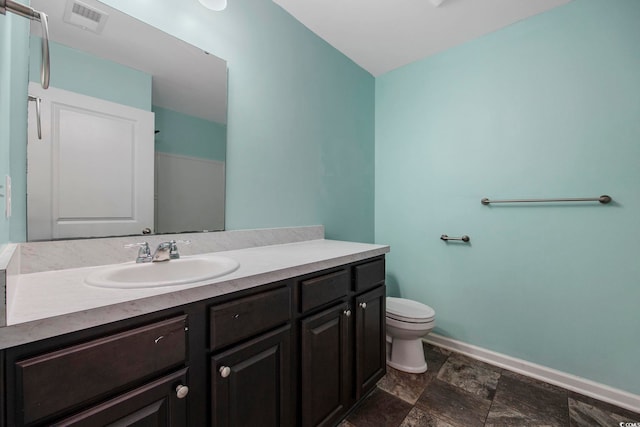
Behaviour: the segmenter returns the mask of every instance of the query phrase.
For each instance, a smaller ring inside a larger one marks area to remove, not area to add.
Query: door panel
[[[346,410],[348,404],[350,375],[349,368],[349,355],[348,316],[344,313],[348,308],[346,302],[317,314],[309,317],[301,321],[301,418],[303,427],[318,426],[329,426],[335,424]]]
[[[212,357],[211,370],[212,386],[212,424],[217,427],[285,427],[291,425],[290,326],[286,326]],[[229,368],[224,375],[220,369]]]
[[[93,111],[52,102],[50,105],[55,125],[52,141],[53,155],[52,161],[55,186],[53,195],[54,211],[57,202],[58,221],[71,220],[75,218],[122,218],[131,219],[134,215],[134,205],[131,200],[134,194],[134,173],[135,123],[125,119],[112,117]],[[101,197],[91,197],[98,193]]]
[[[356,362],[356,399],[360,399],[365,394],[374,387],[376,383],[386,372],[385,346],[386,324],[385,287],[382,286],[357,297],[354,309],[356,317],[356,342],[355,346]]]

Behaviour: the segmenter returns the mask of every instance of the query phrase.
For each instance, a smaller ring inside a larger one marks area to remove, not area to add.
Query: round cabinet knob
[[[226,378],[230,375],[231,371],[231,369],[230,368],[226,366],[223,366],[219,368],[219,371],[222,378]]]
[[[363,302],[359,304],[362,309],[366,309],[367,305],[365,302]]]
[[[182,385],[178,385],[176,388],[176,394],[177,398],[182,399],[188,395],[189,390],[188,386]]]
[[[351,315],[351,311],[352,310],[348,309],[344,311],[344,315],[347,317],[350,317]]]

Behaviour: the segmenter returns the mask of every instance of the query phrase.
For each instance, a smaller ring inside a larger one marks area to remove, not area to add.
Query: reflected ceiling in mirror
[[[40,240],[144,234],[147,229],[160,233],[224,230],[227,87],[227,69],[225,61],[101,3],[93,0],[32,0],[31,6],[49,15],[51,50],[51,91],[38,90],[36,84],[30,84],[30,95],[41,99],[42,139],[37,138],[35,103],[30,103],[28,158],[28,241]],[[32,25],[30,80],[37,83],[39,77],[39,26]],[[145,125],[150,116],[151,126]],[[128,111],[135,109],[130,118]]]

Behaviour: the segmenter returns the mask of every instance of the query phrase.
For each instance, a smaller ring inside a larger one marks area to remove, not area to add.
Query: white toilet
[[[386,297],[386,306],[387,346],[387,364],[398,370],[411,373],[424,373],[427,369],[421,338],[428,334],[435,327],[435,311],[430,307],[415,301],[401,298]]]

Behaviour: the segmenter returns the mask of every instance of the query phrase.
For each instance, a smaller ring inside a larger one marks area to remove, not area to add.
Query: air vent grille
[[[93,6],[91,4],[87,4],[79,0],[68,0],[65,9],[64,20],[65,22],[83,29],[100,34],[105,26],[107,19],[109,15]]]
[[[100,13],[87,7],[77,3],[73,3],[72,13],[79,15],[85,18],[93,21],[99,23],[102,17]]]

